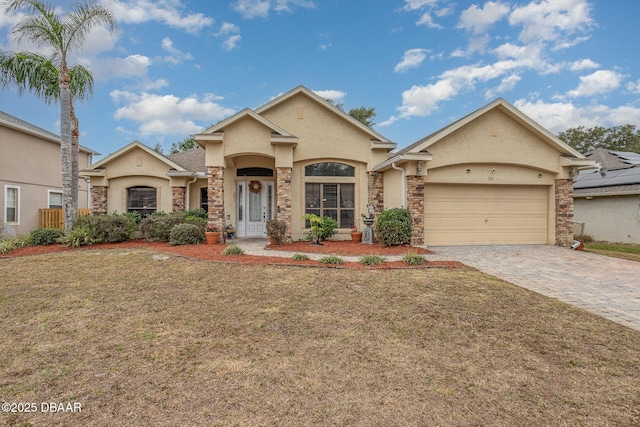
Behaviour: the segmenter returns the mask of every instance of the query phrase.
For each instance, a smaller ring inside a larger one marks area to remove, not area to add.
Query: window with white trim
[[[61,208],[63,207],[62,198],[63,200],[62,193],[63,192],[49,190],[48,193],[48,206],[50,209],[57,208]]]
[[[5,185],[5,201],[4,222],[8,224],[19,224],[20,204],[20,187]]]

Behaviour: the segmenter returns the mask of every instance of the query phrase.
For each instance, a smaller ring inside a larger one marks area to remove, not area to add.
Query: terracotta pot
[[[218,243],[220,238],[221,232],[205,232],[205,233],[207,244],[216,244]]]
[[[351,232],[351,238],[353,242],[360,242],[362,237],[362,232]]]

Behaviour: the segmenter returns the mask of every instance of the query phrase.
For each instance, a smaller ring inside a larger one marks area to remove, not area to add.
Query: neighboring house
[[[556,244],[569,247],[573,240],[573,200],[572,179],[580,168],[594,164],[503,100],[499,99],[407,148],[394,153],[395,144],[301,85],[256,109],[245,109],[194,136],[201,149],[165,157],[136,141],[81,172],[91,179],[94,212],[173,210],[207,207],[210,224],[235,226],[238,237],[264,237],[266,219],[277,218],[289,224],[293,240],[303,238],[308,231],[303,216],[307,213],[334,217],[338,222],[339,238],[347,238],[352,226],[363,227],[360,218],[372,205],[376,214],[387,208],[407,207],[415,221],[412,243],[432,245],[495,244]]]
[[[47,131],[1,111],[0,113],[0,220],[5,227],[19,235],[26,234],[38,226],[38,208],[62,208],[62,184],[60,136]],[[78,207],[83,208],[90,207],[88,184],[80,178]],[[81,169],[90,165],[92,157],[96,152],[80,146],[79,165]]]
[[[599,164],[600,170],[582,172],[574,183],[574,197],[576,229],[576,234],[586,234],[597,240],[640,244],[640,154],[631,152],[624,152],[602,149],[598,149],[587,153],[586,157],[594,160]]]

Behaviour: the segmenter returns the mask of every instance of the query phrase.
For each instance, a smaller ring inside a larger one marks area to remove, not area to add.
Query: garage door
[[[548,187],[542,186],[434,185],[426,184],[425,189],[425,244],[435,246],[458,245],[525,244],[547,244],[548,210]]]

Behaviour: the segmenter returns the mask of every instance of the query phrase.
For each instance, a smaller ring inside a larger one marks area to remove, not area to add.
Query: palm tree
[[[91,94],[93,79],[89,71],[81,67],[68,67],[68,54],[79,52],[91,29],[104,24],[110,31],[114,31],[116,26],[115,17],[108,9],[88,1],[75,6],[73,11],[66,16],[62,16],[55,12],[51,6],[38,0],[10,0],[5,11],[11,13],[24,8],[28,14],[16,25],[13,31],[19,42],[28,40],[43,48],[52,50],[53,54],[50,58],[26,52],[9,55],[3,55],[2,70],[3,81],[16,83],[21,90],[29,89],[48,102],[59,99],[61,114],[61,146],[64,222],[66,232],[70,231],[77,214],[78,204],[78,147],[79,129],[73,106],[73,97],[84,98]],[[5,57],[7,64],[12,64],[13,74],[4,67]],[[58,84],[57,92],[51,85],[56,77]]]

